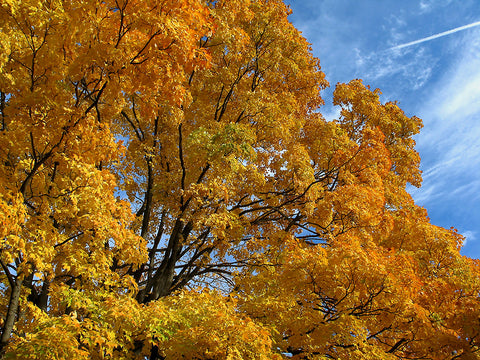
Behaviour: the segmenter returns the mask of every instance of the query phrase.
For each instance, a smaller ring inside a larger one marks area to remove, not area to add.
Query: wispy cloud
[[[435,178],[439,175],[440,175],[453,168],[453,165],[457,163],[463,159],[460,155],[456,155],[452,156],[450,153],[449,156],[443,161],[438,162],[434,166],[430,167],[423,172],[422,176],[424,180],[424,181],[428,181],[429,178]]]
[[[454,139],[451,135],[462,135],[462,142],[457,142],[457,146],[467,146],[466,140],[472,141],[469,145],[470,152],[479,151],[478,135],[480,135],[480,128],[478,122],[478,115],[480,111],[480,31],[476,31],[458,46],[458,54],[457,59],[433,87],[428,100],[423,102],[420,111],[426,121],[422,139],[425,145],[430,145],[438,144],[439,140],[452,142],[460,138]],[[465,158],[465,153],[458,151],[453,155]],[[438,136],[447,134],[451,136]]]
[[[480,30],[471,35],[466,36],[456,44],[457,59],[433,85],[428,88],[429,96],[421,102],[417,114],[424,119],[425,127],[417,139],[417,147],[422,157],[423,176],[424,180],[422,188],[411,192],[415,199],[423,205],[430,207],[437,206],[441,203],[455,203],[457,207],[455,211],[464,211],[477,202],[480,191],[480,146],[479,140],[480,134],[480,69]]]
[[[461,233],[465,238],[464,243],[463,241],[463,246],[465,246],[469,241],[469,243],[476,240],[476,232],[466,230],[468,231],[461,231]]]
[[[366,79],[370,82],[375,82],[382,77],[383,80],[390,79],[393,81],[394,77],[399,84],[395,90],[397,91],[404,90],[416,90],[422,87],[429,79],[436,64],[437,60],[431,56],[428,50],[420,49],[419,51],[406,53],[398,52],[385,51],[370,53],[366,55],[362,54],[359,49],[355,49],[355,63],[357,72],[356,76]],[[401,78],[401,83],[397,80]]]
[[[335,106],[327,104],[323,112],[324,118],[328,121],[332,121],[340,118],[341,107],[339,106]]]
[[[421,0],[419,4],[420,12],[423,13],[430,12],[434,9],[439,7],[443,7],[449,5],[454,0]]]
[[[443,32],[435,34],[434,35],[423,38],[410,42],[398,45],[391,48],[389,49],[394,50],[401,49],[407,47],[418,44],[422,43],[445,36],[461,31],[468,29],[473,27],[480,26],[480,21],[478,21],[473,23],[459,27]]]

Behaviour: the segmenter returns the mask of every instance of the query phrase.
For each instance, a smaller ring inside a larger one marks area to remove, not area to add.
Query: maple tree
[[[457,232],[430,225],[426,211],[415,204],[406,190],[407,183],[420,187],[419,157],[412,136],[420,132],[421,119],[406,116],[395,102],[381,104],[378,90],[373,91],[359,80],[337,85],[333,103],[342,108],[338,120],[326,121],[320,112],[323,101],[319,92],[329,86],[307,42],[288,20],[289,9],[279,0],[170,1],[146,0],[69,1],[51,0],[5,0],[0,6],[0,292],[0,355],[6,358],[67,359],[347,359],[475,359],[479,357],[479,262],[459,254],[462,238]]]

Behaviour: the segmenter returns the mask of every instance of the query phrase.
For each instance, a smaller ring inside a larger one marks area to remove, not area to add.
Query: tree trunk
[[[0,340],[0,356],[4,355],[5,348],[9,340],[14,326],[16,315],[18,311],[19,305],[19,301],[23,280],[24,279],[17,276],[12,288],[7,312]]]

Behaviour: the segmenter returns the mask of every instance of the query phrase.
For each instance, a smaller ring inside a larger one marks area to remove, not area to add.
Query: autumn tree
[[[287,19],[289,10],[281,0],[168,1],[148,0],[83,1],[6,0],[0,6],[0,253],[1,329],[0,356],[35,359],[285,359],[415,359],[476,359],[479,343],[479,263],[460,255],[461,235],[430,224],[425,210],[415,205],[406,189],[407,184],[421,186],[420,160],[412,137],[421,129],[421,119],[406,116],[396,103],[381,104],[378,90],[373,91],[359,80],[337,85],[333,103],[342,108],[338,120],[326,121],[321,114],[321,90],[329,86],[308,43]]]

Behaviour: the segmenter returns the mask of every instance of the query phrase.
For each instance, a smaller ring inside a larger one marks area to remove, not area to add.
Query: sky
[[[415,115],[423,119],[424,126],[420,134],[415,137],[417,150],[422,158],[423,183],[421,188],[408,188],[416,203],[426,208],[432,223],[447,228],[454,227],[467,238],[461,254],[480,259],[480,0],[286,0],[293,12],[289,19],[303,34],[311,44],[314,55],[318,57],[331,87],[323,93],[326,103],[322,112],[327,119],[334,119],[339,112],[331,104],[332,93],[335,85],[358,77],[373,88],[381,88],[383,102],[396,100],[408,116]]]

